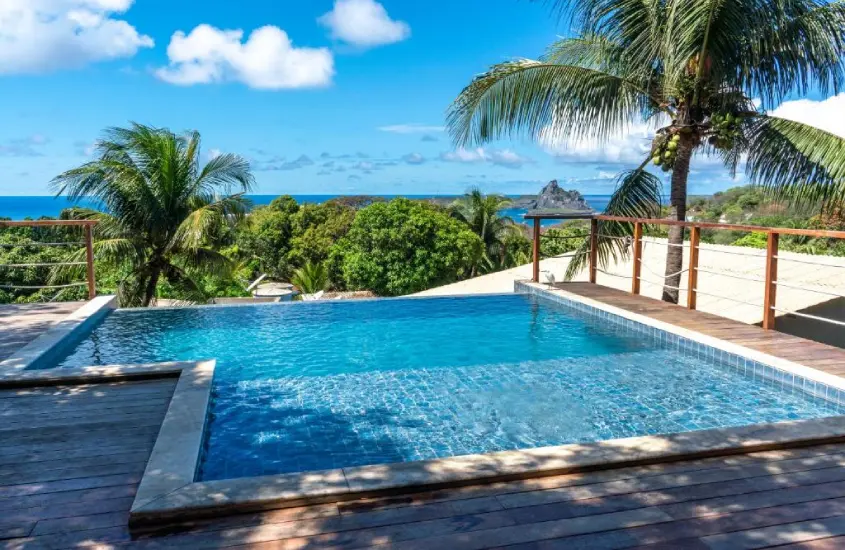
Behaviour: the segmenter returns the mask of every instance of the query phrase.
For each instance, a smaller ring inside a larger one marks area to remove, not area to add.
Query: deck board
[[[127,526],[128,511],[174,387],[174,379],[155,380],[0,391],[0,548],[124,548],[128,550],[147,548],[239,548],[259,550],[341,548],[451,549],[640,548],[644,550],[744,548],[828,549],[845,547],[845,443],[479,485],[379,498],[197,520],[176,525],[158,525],[132,537]],[[703,333],[797,359],[829,372],[845,369],[845,352],[777,333],[592,285],[566,286],[568,290]]]
[[[58,302],[42,304],[0,305],[0,348],[0,361],[6,359],[58,322],[82,306],[85,302]]]

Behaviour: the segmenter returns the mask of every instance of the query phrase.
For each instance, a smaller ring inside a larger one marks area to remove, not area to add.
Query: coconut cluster
[[[727,150],[733,149],[736,141],[741,136],[740,123],[740,119],[731,113],[723,114],[714,114],[710,119],[712,135],[708,138],[708,143],[712,146],[718,149]]]
[[[670,136],[660,136],[653,144],[653,156],[652,161],[655,166],[659,166],[665,172],[669,172],[674,166],[677,156],[677,150],[681,137],[678,133]]]

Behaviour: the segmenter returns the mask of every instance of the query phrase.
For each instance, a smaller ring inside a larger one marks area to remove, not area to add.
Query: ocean
[[[80,200],[77,204],[64,197],[40,196],[0,196],[0,218],[6,218],[14,220],[35,219],[42,217],[57,217],[63,209],[76,205],[88,207],[95,206],[94,201]],[[609,200],[609,195],[585,195],[586,200],[595,211],[603,212]],[[309,203],[321,203],[341,195],[292,195],[300,204]],[[249,195],[248,198],[257,206],[268,204],[279,195]],[[509,216],[519,222],[527,210],[516,208],[503,210],[503,214]],[[432,198],[432,195],[404,195],[410,198],[419,199]],[[399,195],[376,195],[388,199],[397,197]],[[558,222],[548,219],[544,224],[553,224]],[[457,196],[444,196],[437,198],[457,198]]]

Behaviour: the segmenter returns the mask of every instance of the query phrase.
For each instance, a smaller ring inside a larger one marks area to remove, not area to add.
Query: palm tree
[[[469,225],[473,232],[479,236],[484,244],[484,254],[481,259],[481,265],[474,265],[471,276],[477,275],[479,268],[483,271],[489,271],[504,266],[508,257],[506,245],[510,236],[518,230],[511,218],[500,214],[501,210],[508,207],[511,203],[509,199],[501,195],[493,194],[484,195],[478,188],[472,188],[462,197],[456,200],[450,207],[454,216]]]
[[[225,224],[237,222],[246,212],[248,205],[242,194],[251,190],[254,181],[247,160],[232,154],[219,155],[201,166],[200,136],[196,131],[180,136],[168,130],[133,124],[130,128],[110,128],[96,145],[97,159],[57,176],[52,183],[58,194],[66,194],[70,199],[92,198],[100,202],[104,211],[76,208],[72,217],[98,220],[95,230],[95,257],[116,266],[122,274],[118,290],[122,305],[149,305],[155,299],[157,286],[162,277],[192,301],[204,299],[201,289],[190,275],[198,273],[226,273],[231,267],[230,260],[217,250],[225,233]]]
[[[649,154],[637,168],[620,173],[607,214],[635,217],[653,217],[659,212],[661,180],[645,170],[650,162],[671,175],[670,219],[686,219],[687,180],[694,154],[718,156],[732,173],[744,162],[747,178],[786,200],[833,204],[845,201],[845,140],[823,130],[766,114],[791,94],[839,92],[845,83],[845,1],[810,0],[560,0],[554,3],[577,31],[576,37],[557,40],[539,60],[521,59],[499,64],[477,77],[462,91],[449,110],[448,126],[457,146],[466,146],[521,134],[566,144],[583,140],[604,141],[635,123],[652,123],[657,130]],[[683,227],[670,228],[663,300],[677,302],[682,260]],[[601,238],[600,261],[628,253],[622,240]],[[604,222],[600,232],[613,236],[631,235],[631,225]],[[583,267],[585,254],[570,265],[569,277]]]
[[[313,294],[326,289],[328,282],[328,272],[324,264],[308,262],[295,271],[290,282],[305,294]]]

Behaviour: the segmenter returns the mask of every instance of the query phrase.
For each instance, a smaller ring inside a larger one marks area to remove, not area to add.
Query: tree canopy
[[[445,284],[467,277],[484,252],[482,240],[466,225],[450,216],[448,212],[436,206],[406,199],[395,199],[386,203],[375,203],[359,211],[347,235],[336,244],[331,261],[349,289],[368,289],[380,295],[394,296],[418,292],[440,284]]]
[[[97,258],[116,267],[122,274],[117,288],[122,305],[149,305],[156,297],[156,289],[162,278],[193,301],[205,301],[202,287],[194,278],[199,274],[225,272],[233,267],[231,261],[218,250],[226,234],[224,228],[242,218],[249,205],[242,195],[253,187],[253,178],[246,160],[236,155],[221,154],[202,165],[200,135],[196,132],[178,136],[169,130],[134,124],[128,128],[108,129],[96,146],[97,159],[58,175],[51,183],[57,192],[72,199],[93,198],[103,205],[103,211],[79,208],[69,211],[70,217],[96,220],[94,253]],[[76,254],[83,259],[84,249]]]

